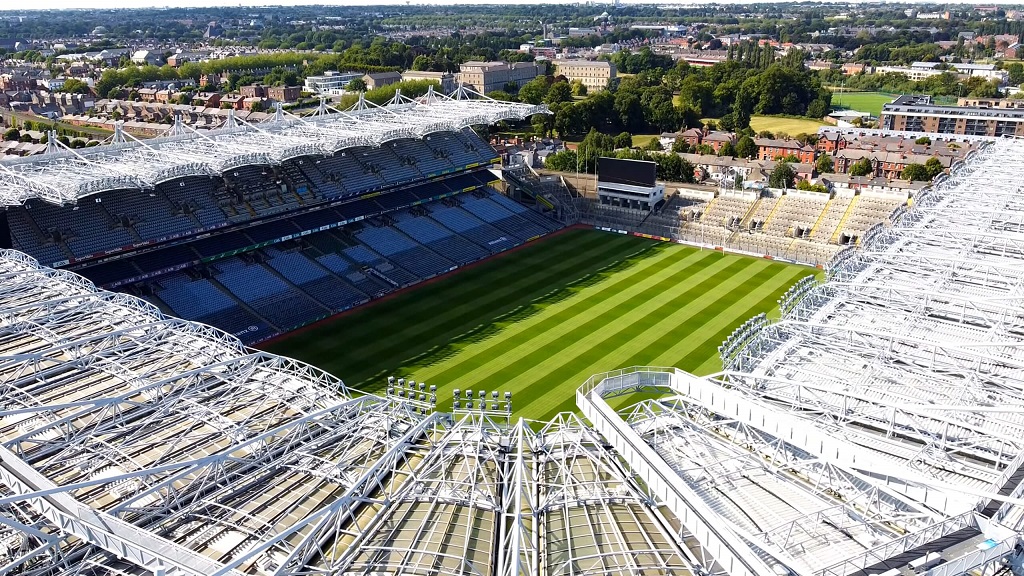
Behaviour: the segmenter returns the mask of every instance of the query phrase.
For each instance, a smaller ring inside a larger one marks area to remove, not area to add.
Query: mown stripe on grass
[[[717,348],[730,332],[744,321],[759,313],[771,310],[777,300],[794,281],[806,275],[806,270],[777,264],[770,271],[781,268],[772,278],[759,286],[766,294],[752,305],[739,312],[733,305],[728,312],[723,312],[718,318],[732,317],[732,322],[719,323],[722,327],[712,335],[705,335],[707,324],[698,329],[703,338],[700,343],[692,347],[684,357],[673,362],[666,362],[662,349],[657,347],[644,347],[642,342],[637,343],[642,349],[633,358],[614,366],[610,365],[596,369],[577,378],[577,386],[593,374],[636,365],[674,366],[695,374],[708,374],[722,369],[717,352]],[[614,399],[613,408],[624,408],[643,400],[660,396],[647,390]],[[547,420],[559,412],[575,410],[575,397],[565,399],[538,418]],[[666,335],[666,340],[673,338],[692,328],[686,323]],[[750,297],[744,297],[743,302],[750,302]],[[752,278],[751,282],[757,282],[760,278]]]
[[[332,339],[313,339],[309,346],[314,350],[320,348],[335,349],[337,345],[348,340],[367,345],[380,344],[381,340],[367,342],[363,334],[375,334],[386,335],[395,328],[400,318],[396,313],[402,312],[401,318],[411,314],[422,315],[432,310],[436,313],[438,306],[446,300],[462,301],[484,293],[478,283],[483,276],[494,275],[496,267],[499,282],[515,276],[519,262],[528,257],[536,259],[540,269],[560,265],[585,267],[589,258],[596,252],[616,254],[619,249],[625,249],[625,244],[601,242],[599,238],[580,236],[573,236],[563,243],[553,243],[548,250],[539,250],[540,244],[506,255],[477,267],[457,272],[460,277],[458,282],[451,282],[452,277],[440,279],[436,282],[415,288],[411,291],[353,312],[340,320]],[[577,256],[575,262],[568,256]],[[527,276],[535,276],[527,270]],[[542,270],[536,275],[545,275]],[[518,276],[524,276],[521,269]]]
[[[791,284],[793,273],[791,269],[774,267],[766,277],[755,279],[758,289],[748,293],[741,297],[730,302],[720,310],[720,316],[711,318],[696,331],[684,335],[679,333],[680,338],[669,340],[669,345],[661,348],[660,353],[652,361],[654,365],[673,365],[688,369],[698,366],[716,353],[717,348],[728,334],[739,324],[755,314],[751,311],[759,310],[759,302],[770,301],[775,289],[784,289]]]
[[[551,376],[573,381],[577,386],[592,374],[634,365],[670,365],[659,362],[659,354],[668,342],[697,341],[704,342],[706,334],[722,323],[733,327],[738,323],[750,304],[738,305],[724,297],[746,284],[753,282],[760,284],[778,282],[779,268],[760,261],[747,261],[748,266],[729,277],[719,280],[719,289],[714,291],[719,297],[706,298],[696,301],[675,313],[655,317],[651,330],[636,335],[631,341],[604,355],[591,354],[591,363],[573,366],[575,374],[568,369],[553,370]],[[560,411],[574,409],[574,398],[553,398],[554,402],[543,414],[544,419]]]
[[[521,386],[530,379],[522,367],[542,363],[544,358],[558,353],[592,331],[597,330],[610,320],[621,316],[642,303],[651,301],[686,279],[704,273],[711,277],[727,264],[707,253],[691,252],[690,254],[676,253],[663,253],[648,259],[640,265],[610,280],[583,290],[570,300],[548,306],[544,313],[509,327],[502,339],[484,346],[465,350],[465,354],[448,365],[445,370],[429,376],[442,383],[464,388],[474,383],[489,380],[504,381],[514,377]]]
[[[703,375],[722,370],[721,361],[716,348],[739,324],[731,326],[724,326],[710,339],[692,349],[680,360],[673,364],[679,366],[694,366],[686,369],[694,374]],[[744,311],[741,318],[745,320],[761,312],[768,312],[777,308],[777,301],[788,288],[795,282],[806,275],[806,271],[798,269],[791,269],[788,278],[780,284],[775,282],[774,289],[767,285],[763,287],[764,296]],[[710,345],[717,343],[712,350]],[[699,362],[701,358],[706,358],[703,362]]]
[[[552,357],[523,373],[523,378],[530,382],[520,396],[519,406],[528,405],[544,399],[550,404],[551,398],[542,381],[563,381],[579,384],[592,373],[619,368],[646,346],[655,345],[665,331],[700,314],[706,309],[714,306],[718,301],[700,296],[718,291],[728,291],[743,283],[751,274],[749,270],[761,266],[757,261],[736,259],[724,265],[685,291],[663,302],[635,302],[633,306],[617,310],[615,314],[601,319],[600,329],[595,331],[584,325],[578,328],[580,337],[563,355]],[[555,403],[561,403],[565,398],[555,398]]]
[[[528,266],[523,263],[509,265],[504,257],[406,293],[389,301],[378,303],[269,347],[274,352],[299,357],[336,374],[353,384],[388,365],[395,366],[396,358],[434,346],[468,329],[467,322],[477,323],[495,313],[514,309],[521,300],[531,299],[550,289],[553,282],[588,274],[594,269],[606,267],[634,254],[647,252],[655,246],[638,239],[597,234],[580,234],[566,242],[552,245],[553,250],[547,250],[538,245],[507,255],[508,259],[525,256],[533,259]],[[419,326],[426,319],[439,319],[445,323],[422,339],[413,339],[398,325]],[[452,300],[464,302],[465,313],[453,317],[446,303]],[[490,289],[495,284],[502,286],[499,290]]]
[[[494,287],[482,287],[464,296],[440,294],[436,296],[416,294],[416,302],[400,314],[391,314],[388,323],[357,327],[364,337],[349,342],[345,352],[356,360],[350,364],[351,371],[358,372],[387,360],[396,365],[416,361],[417,356],[410,356],[408,342],[424,343],[433,340],[437,346],[449,341],[470,338],[477,340],[494,335],[487,329],[490,316],[514,313],[524,298],[538,296],[550,288],[555,278],[586,278],[609,266],[609,262],[633,262],[621,259],[636,252],[636,246],[595,247],[584,252],[578,251],[572,260],[565,254],[554,255],[552,263],[540,262],[535,272],[519,274],[495,283]],[[576,289],[575,283],[568,284],[547,297],[567,296]],[[364,335],[369,331],[386,336],[376,341]],[[442,354],[434,360],[439,361],[446,357]]]
[[[717,347],[730,331],[757,312],[770,310],[791,281],[808,274],[806,269],[769,261],[579,229],[540,242],[351,313],[322,326],[270,346],[270,350],[294,356],[332,372],[351,385],[370,391],[383,387],[385,374],[402,375],[439,386],[440,409],[449,409],[452,387],[514,392],[516,416],[546,419],[561,410],[575,410],[574,391],[591,374],[636,364],[673,364],[690,371],[717,363]]]

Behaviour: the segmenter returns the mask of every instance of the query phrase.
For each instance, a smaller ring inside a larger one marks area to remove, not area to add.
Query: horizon
[[[500,4],[531,5],[556,4],[567,5],[588,3],[577,0],[368,0],[226,0],[218,3],[212,0],[37,0],[31,6],[14,9],[0,9],[0,13],[32,12],[50,10],[60,10],[119,9],[126,10],[141,9],[249,7],[257,8],[311,6],[451,6],[496,5]],[[739,0],[726,0],[715,2],[703,0],[621,0],[623,4],[665,5],[672,6],[710,4],[744,4]],[[958,2],[952,6],[991,5],[1021,5],[1011,0],[979,1]],[[836,4],[840,3],[865,4],[891,3],[878,0],[819,0],[820,3]],[[594,5],[611,5],[615,0],[590,0]],[[896,4],[927,4],[927,0],[907,0]],[[755,3],[781,3],[786,0],[759,0]]]

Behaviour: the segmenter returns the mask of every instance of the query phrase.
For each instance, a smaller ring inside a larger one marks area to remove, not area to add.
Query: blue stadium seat
[[[359,245],[344,249],[343,254],[354,261],[364,266],[371,268],[380,274],[388,278],[398,286],[406,286],[414,283],[420,280],[421,278],[391,263],[363,245]]]
[[[69,258],[59,244],[51,237],[46,237],[38,228],[26,209],[21,206],[12,206],[7,209],[7,219],[11,231],[13,247],[34,257],[42,264],[49,265]]]
[[[284,253],[274,250],[268,250],[272,258],[267,262],[284,277],[332,311],[344,310],[367,301],[368,297],[299,252]]]
[[[452,170],[454,166],[443,154],[439,154],[433,149],[428,147],[423,140],[415,140],[401,139],[389,143],[396,155],[400,157],[415,159],[415,167],[424,176],[439,174],[447,170]]]
[[[399,218],[395,226],[413,239],[452,261],[462,265],[478,260],[489,255],[488,251],[464,238],[453,233],[449,230],[434,223],[429,219],[424,217],[403,218]]]
[[[552,231],[560,227],[558,223],[499,193],[493,193],[487,198],[534,224],[546,232]]]
[[[423,247],[390,227],[368,227],[356,233],[356,237],[378,253],[422,279],[429,278],[452,269],[454,263]]]
[[[317,261],[340,277],[342,277],[361,292],[372,298],[380,297],[391,290],[388,286],[362,273],[359,267],[353,264],[338,254],[330,253],[317,258]]]
[[[451,230],[467,238],[492,253],[496,253],[523,243],[518,236],[508,234],[475,217],[461,208],[454,206],[438,206],[434,205],[430,217]]]
[[[506,233],[515,236],[524,241],[533,237],[545,234],[550,231],[535,224],[526,219],[521,217],[495,202],[489,197],[478,198],[474,196],[468,196],[463,199],[463,208],[474,215]]]
[[[184,274],[175,274],[162,278],[159,282],[161,288],[156,295],[167,304],[178,316],[188,319],[196,319],[207,316],[213,313],[237,307],[237,303],[206,279],[193,280]]]
[[[220,272],[214,277],[243,302],[272,324],[283,330],[290,330],[327,315],[326,311],[312,300],[304,295],[259,264],[248,264],[236,258],[216,262],[216,267]]]
[[[105,193],[100,196],[102,200],[101,204],[115,221],[129,221],[141,240],[154,240],[163,238],[183,236],[199,227],[198,223],[183,212],[180,208],[176,209],[164,196],[156,191],[148,192],[136,190],[124,190]]]
[[[214,193],[216,186],[216,182],[213,178],[205,177],[188,177],[156,185],[156,191],[166,197],[173,206],[185,209],[196,219],[201,227],[215,226],[225,221],[226,215],[217,205]]]
[[[110,283],[135,277],[141,275],[141,271],[135,267],[132,260],[115,260],[115,261],[94,265],[77,271],[77,273],[91,280],[95,284],[99,286],[104,286]]]
[[[155,272],[199,260],[199,256],[186,245],[177,245],[163,248],[155,251],[142,254],[132,258],[133,262],[145,273]]]

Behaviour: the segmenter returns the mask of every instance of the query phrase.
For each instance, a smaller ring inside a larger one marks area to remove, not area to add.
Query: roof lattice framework
[[[35,197],[54,204],[73,203],[86,196],[108,190],[134,188],[147,189],[167,181],[188,176],[216,176],[243,165],[276,165],[293,158],[310,155],[329,155],[355,146],[376,146],[400,138],[420,138],[438,131],[456,131],[472,125],[489,125],[503,120],[522,119],[538,113],[550,113],[546,106],[504,102],[475,97],[467,90],[457,91],[454,97],[439,95],[430,90],[426,96],[413,100],[398,96],[387,106],[375,106],[362,101],[351,110],[341,111],[325,108],[326,113],[304,118],[279,114],[274,121],[257,124],[238,123],[234,126],[206,132],[186,130],[181,134],[143,141],[135,140],[87,149],[61,151],[0,162],[0,206],[17,205]]]

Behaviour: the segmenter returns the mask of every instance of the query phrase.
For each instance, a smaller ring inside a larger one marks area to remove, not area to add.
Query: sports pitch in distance
[[[439,409],[450,410],[452,389],[512,391],[515,416],[547,420],[559,412],[575,410],[574,390],[592,374],[635,365],[676,366],[702,375],[721,369],[716,348],[737,326],[757,313],[771,311],[782,293],[797,280],[815,272],[810,268],[597,231],[574,229],[529,245],[352,312],[265,346],[269,351],[297,358],[335,374],[350,386],[365,391],[382,391],[388,375],[402,376],[438,386]]]

